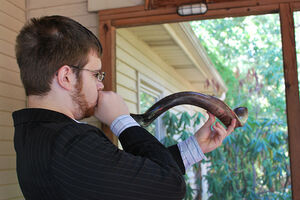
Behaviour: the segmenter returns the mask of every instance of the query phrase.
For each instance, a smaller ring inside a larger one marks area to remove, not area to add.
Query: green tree
[[[245,106],[249,108],[249,118],[247,124],[243,127],[238,129],[224,140],[222,147],[208,154],[210,168],[207,177],[211,199],[291,199],[289,159],[288,154],[285,96],[283,77],[280,25],[278,14],[267,15],[197,21],[191,23],[194,30],[229,89],[227,95],[226,102],[230,107]]]

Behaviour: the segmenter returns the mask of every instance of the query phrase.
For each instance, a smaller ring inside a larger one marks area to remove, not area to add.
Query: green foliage
[[[206,155],[209,159],[211,163],[209,174],[206,177],[209,183],[209,190],[212,195],[210,199],[272,199],[291,198],[290,193],[290,183],[289,160],[287,152],[287,136],[283,130],[278,130],[282,123],[275,120],[265,119],[255,120],[250,118],[246,126],[237,130],[224,140],[223,146]]]
[[[250,112],[247,124],[243,127],[238,129],[225,139],[221,147],[207,154],[210,165],[209,171],[206,177],[209,185],[210,200],[218,199],[291,199],[291,189],[287,137],[287,130],[285,110],[285,93],[284,88],[280,28],[278,15],[264,15],[235,18],[230,18],[192,22],[191,24],[212,61],[228,87],[226,102],[230,107],[247,106]]]
[[[227,96],[226,103],[232,107],[236,107],[240,105],[246,106],[252,111],[261,115],[269,116],[268,108],[275,112],[273,114],[279,113],[276,117],[282,117],[282,120],[285,120],[285,116],[280,113],[285,113],[285,96],[283,77],[283,71],[280,29],[278,15],[266,15],[262,16],[254,16],[239,18],[227,18],[223,19],[199,21],[191,23],[195,31],[215,66],[220,73],[228,88]],[[268,104],[265,106],[261,106],[262,102]],[[273,97],[267,99],[265,97]]]
[[[248,122],[225,139],[222,146],[206,155],[210,166],[206,179],[209,185],[210,200],[229,199],[259,199],[263,200],[276,199],[291,199],[291,186],[289,162],[285,108],[285,95],[283,77],[280,29],[278,15],[264,15],[239,18],[231,18],[193,22],[191,24],[215,66],[220,73],[228,88],[226,102],[230,107],[247,106],[250,112]],[[200,112],[192,116],[187,113],[178,113],[177,115],[167,112],[163,119],[168,133],[162,142],[168,146],[183,140],[192,134],[189,129],[199,125],[203,117]],[[197,182],[199,189],[192,188],[189,182],[189,178],[186,175],[187,185],[187,194],[185,199],[192,199],[195,194],[201,192],[201,177]],[[194,165],[194,171],[198,174],[200,166]]]

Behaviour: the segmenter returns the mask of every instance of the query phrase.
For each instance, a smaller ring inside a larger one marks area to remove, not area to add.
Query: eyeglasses
[[[88,71],[94,73],[96,78],[97,78],[98,81],[102,82],[104,80],[105,76],[105,72],[102,72],[95,70],[84,69],[77,66],[69,65],[69,66],[78,70],[83,70]]]

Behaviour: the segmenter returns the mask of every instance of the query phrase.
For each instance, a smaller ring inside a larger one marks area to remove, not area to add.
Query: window
[[[139,113],[143,113],[145,112],[162,97],[162,90],[155,87],[157,86],[160,87],[154,81],[142,75],[140,75],[139,82]],[[159,140],[160,140],[165,136],[162,124],[161,116],[160,116],[153,122],[147,127],[145,127],[147,130]]]

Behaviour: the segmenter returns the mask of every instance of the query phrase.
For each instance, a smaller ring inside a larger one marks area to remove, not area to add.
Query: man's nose
[[[102,81],[98,81],[97,86],[97,90],[100,91],[104,89],[104,85]]]

